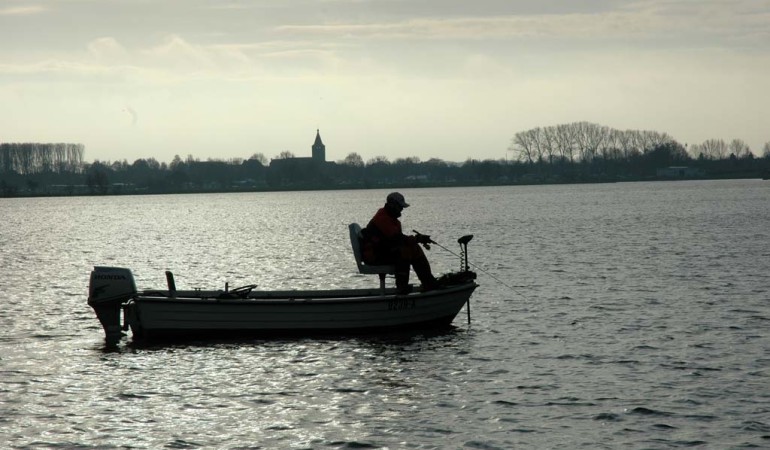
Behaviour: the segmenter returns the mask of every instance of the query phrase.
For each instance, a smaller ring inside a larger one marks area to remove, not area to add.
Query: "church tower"
[[[312,146],[312,161],[321,163],[325,162],[325,146],[322,141],[320,135],[320,130],[317,129],[317,133],[314,144]]]

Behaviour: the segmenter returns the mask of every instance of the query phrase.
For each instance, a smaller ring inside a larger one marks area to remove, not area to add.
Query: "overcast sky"
[[[175,154],[200,158],[246,158],[259,151],[270,159],[285,150],[308,157],[318,127],[327,147],[327,160],[339,160],[356,151],[366,160],[381,155],[393,160],[405,156],[461,161],[471,158],[503,159],[514,134],[534,127],[586,121],[617,128],[665,132],[681,143],[698,144],[707,139],[744,139],[758,156],[770,138],[770,0],[644,0],[634,1],[472,0],[0,0],[0,142],[69,142],[85,144],[87,161],[149,158],[170,162]]]

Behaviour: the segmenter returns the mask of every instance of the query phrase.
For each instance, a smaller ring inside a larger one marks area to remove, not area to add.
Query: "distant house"
[[[696,178],[705,176],[705,172],[700,169],[683,166],[671,166],[665,168],[657,169],[656,174],[658,178],[671,179],[675,179]]]

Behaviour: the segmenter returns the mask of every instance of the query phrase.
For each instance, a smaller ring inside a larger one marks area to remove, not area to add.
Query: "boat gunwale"
[[[189,303],[197,304],[206,303],[239,304],[247,305],[254,304],[297,304],[320,303],[326,304],[343,303],[365,303],[381,301],[390,301],[394,299],[422,299],[461,293],[467,290],[475,290],[479,285],[473,281],[426,292],[417,291],[406,294],[398,294],[395,289],[389,289],[384,293],[377,289],[308,290],[270,291],[253,291],[246,297],[221,297],[226,291],[177,291],[176,295],[171,295],[170,291],[156,290],[148,290],[139,292],[131,298],[135,302],[165,302],[178,304]]]

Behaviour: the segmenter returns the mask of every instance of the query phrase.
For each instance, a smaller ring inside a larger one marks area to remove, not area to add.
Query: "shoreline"
[[[83,189],[77,192],[65,192],[66,186],[60,192],[21,192],[10,194],[0,194],[0,198],[93,197],[124,196],[198,194],[255,193],[354,190],[395,189],[452,188],[522,186],[575,185],[650,182],[736,180],[741,179],[748,180],[769,181],[770,177],[756,174],[745,174],[748,176],[661,178],[656,177],[640,178],[600,179],[572,181],[542,181],[496,182],[474,182],[434,183],[425,182],[415,183],[397,183],[322,185],[314,185],[262,186],[219,188],[188,187],[175,189],[153,190],[145,188],[126,189],[125,185],[111,186],[109,191],[103,192],[82,192],[88,188],[80,186],[72,186],[73,189]]]

